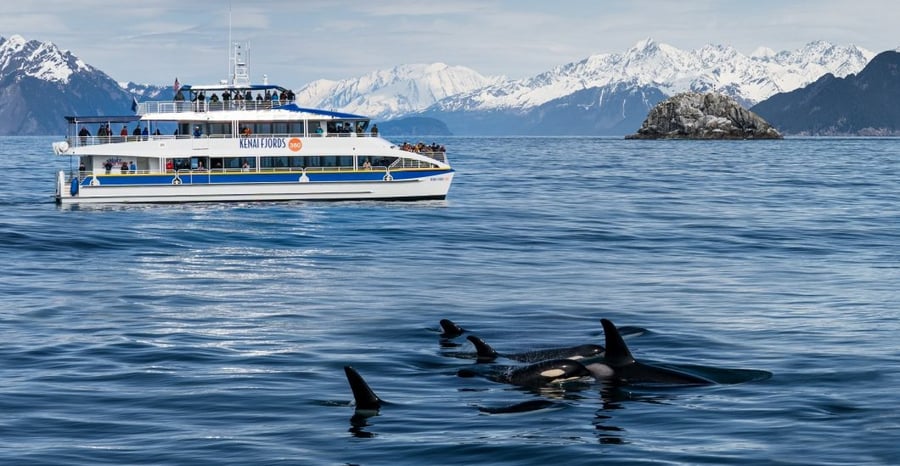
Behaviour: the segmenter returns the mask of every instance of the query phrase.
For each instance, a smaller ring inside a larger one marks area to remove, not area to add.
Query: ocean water
[[[890,465],[900,461],[900,139],[797,139],[743,142],[633,141],[590,138],[453,138],[442,140],[458,172],[448,200],[410,203],[290,203],[59,207],[52,200],[55,170],[69,166],[68,159],[52,156],[51,138],[0,138],[5,173],[0,179],[0,251],[6,264],[0,283],[0,465],[209,464],[221,465],[328,464],[615,464]],[[503,352],[604,342],[600,318],[647,330],[626,340],[638,359],[673,364],[769,371],[768,380],[695,387],[611,387],[599,381],[561,389],[530,390],[456,374],[476,363],[464,357],[474,350],[464,338],[442,342],[437,322],[450,318]],[[353,365],[388,404],[373,418],[353,419],[352,396],[342,370]],[[490,414],[484,411],[531,400],[551,400],[549,408],[519,413]]]

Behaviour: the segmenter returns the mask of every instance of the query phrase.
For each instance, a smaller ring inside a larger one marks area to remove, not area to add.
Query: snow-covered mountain
[[[7,39],[0,37],[0,78],[4,78],[14,73],[16,80],[20,81],[27,77],[31,77],[49,82],[68,83],[72,75],[77,72],[93,72],[97,70],[87,64],[77,57],[67,51],[60,51],[56,46],[49,42],[28,41],[19,35],[14,35]]]
[[[812,42],[797,50],[777,52],[762,47],[748,57],[729,46],[708,45],[694,51],[686,51],[646,38],[625,52],[593,55],[581,61],[563,65],[530,78],[505,82],[450,97],[441,101],[435,111],[466,111],[527,110],[581,90],[623,83],[657,88],[665,94],[670,95],[686,91],[718,91],[729,95],[748,106],[759,102],[777,93],[789,91],[813,82],[828,72],[840,77],[859,72],[875,54],[854,45],[842,47],[822,41]]]
[[[420,111],[447,97],[472,91],[505,81],[503,77],[486,77],[469,68],[458,66],[449,66],[442,63],[401,65],[388,70],[375,71],[359,78],[340,80],[342,81],[318,80],[310,83],[295,91],[299,104],[306,106],[338,110],[370,116],[385,120]]]
[[[564,134],[623,135],[636,131],[649,109],[659,101],[678,92],[716,90],[730,95],[748,107],[775,94],[797,89],[828,73],[840,77],[859,72],[875,54],[855,46],[837,46],[824,41],[812,42],[797,50],[777,52],[762,47],[748,56],[728,46],[710,45],[688,52],[647,38],[622,53],[597,54],[525,79],[511,80],[501,77],[486,77],[469,68],[441,63],[399,66],[340,81],[318,80],[294,91],[302,105],[368,115],[382,121],[409,116],[422,116],[440,119],[456,134]],[[171,85],[117,83],[109,76],[49,42],[27,41],[18,34],[7,39],[0,37],[0,134],[54,134],[64,130],[64,115],[130,114],[132,94],[141,100],[170,98]]]
[[[65,130],[65,115],[75,115],[124,114],[130,111],[131,97],[111,78],[101,71],[87,64],[70,52],[61,50],[50,42],[28,41],[17,34],[7,39],[0,37],[0,135],[64,134]]]

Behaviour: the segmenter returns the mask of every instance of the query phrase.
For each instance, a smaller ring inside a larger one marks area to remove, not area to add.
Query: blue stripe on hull
[[[182,184],[237,184],[260,183],[298,183],[302,172],[248,173],[194,173],[177,173]],[[101,186],[128,186],[173,184],[176,174],[154,174],[96,175]],[[307,172],[308,182],[342,182],[365,181],[378,181],[383,179],[386,173],[382,171],[357,171],[355,172]],[[454,170],[443,170],[390,171],[394,180],[405,180],[444,175]],[[82,186],[89,186],[92,179],[90,175],[81,181]]]

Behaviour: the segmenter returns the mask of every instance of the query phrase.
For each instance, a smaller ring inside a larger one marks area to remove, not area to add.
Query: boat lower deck
[[[252,172],[246,173],[183,171],[169,173],[127,174],[91,174],[81,177],[67,178],[63,172],[58,173],[57,202],[64,204],[97,203],[164,203],[242,201],[319,200],[364,200],[368,199],[393,200],[445,199],[454,174],[452,169],[414,170],[358,170],[350,172]]]

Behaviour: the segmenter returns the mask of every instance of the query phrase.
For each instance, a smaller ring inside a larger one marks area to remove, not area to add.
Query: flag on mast
[[[181,86],[177,77],[176,77],[173,85],[174,93],[176,93],[180,90]]]

